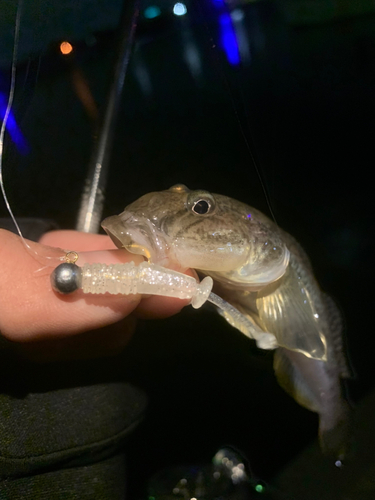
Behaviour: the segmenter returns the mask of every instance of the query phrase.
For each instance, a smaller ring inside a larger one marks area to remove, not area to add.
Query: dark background
[[[355,377],[348,383],[351,400],[358,406],[374,387],[372,299],[374,278],[373,195],[375,101],[375,16],[365,2],[279,2],[266,0],[228,6],[229,11],[241,9],[249,57],[236,66],[230,66],[220,45],[218,18],[221,8],[206,0],[188,3],[188,15],[178,18],[170,13],[172,4],[160,3],[162,15],[150,21],[142,16],[120,109],[103,217],[119,213],[129,202],[150,191],[165,189],[176,183],[229,195],[256,207],[270,215],[270,205],[277,223],[296,237],[309,254],[321,286],[336,299],[344,312],[348,350]],[[244,451],[255,474],[270,481],[317,436],[317,416],[299,407],[279,388],[272,374],[272,354],[256,350],[252,343],[224,323],[214,312],[186,309],[176,318],[141,325],[129,348],[126,366],[129,380],[146,390],[150,398],[148,418],[130,443],[130,491],[159,469],[176,464],[207,462],[222,444],[231,444]],[[115,26],[119,11],[114,1],[111,22],[101,30],[100,22],[81,29],[79,23],[66,34],[75,45],[74,57],[64,58],[58,54],[58,43],[64,35],[64,21],[58,39],[49,34],[33,52],[32,18],[26,16],[17,75],[14,114],[25,141],[21,143],[8,142],[4,159],[4,182],[15,216],[51,218],[62,228],[74,228],[96,128],[74,90],[73,77],[78,71],[86,81],[101,113],[112,74],[116,37],[111,25]],[[8,93],[10,59],[4,56],[0,70],[1,99]],[[184,52],[189,45],[197,63],[193,72],[185,60]],[[301,498],[307,498],[301,477],[307,472],[302,469],[295,473]],[[358,492],[347,498],[374,498]],[[351,481],[354,492],[359,479],[354,472]],[[99,1],[93,19],[102,13]],[[0,216],[7,216],[5,206],[1,203]]]

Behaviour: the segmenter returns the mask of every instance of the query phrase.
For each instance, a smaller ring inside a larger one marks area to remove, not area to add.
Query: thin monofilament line
[[[16,69],[17,58],[20,28],[21,11],[23,2],[23,0],[19,0],[17,8],[16,21],[15,25],[14,40],[13,54],[12,58],[11,75],[10,90],[6,109],[0,131],[0,185],[6,207],[24,244],[29,250],[30,248],[23,236],[20,228],[13,213],[5,191],[3,179],[3,163],[4,141],[6,127],[11,110],[13,102],[15,89]]]
[[[272,206],[269,194],[267,190],[265,181],[261,174],[261,170],[259,166],[242,122],[237,104],[236,103],[233,90],[228,78],[222,66],[218,55],[219,49],[218,44],[214,43],[214,36],[205,12],[198,1],[198,6],[203,17],[204,26],[208,34],[208,37],[214,50],[216,67],[229,96],[232,108],[239,127],[240,132],[244,141],[254,167],[269,210],[272,218],[278,228],[278,225]],[[240,94],[241,104],[244,111],[245,121],[250,138],[254,148],[255,142],[254,135],[253,135],[248,114],[245,103],[243,88],[237,74],[238,87]]]

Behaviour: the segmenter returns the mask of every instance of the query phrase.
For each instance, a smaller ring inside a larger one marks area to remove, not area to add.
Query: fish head
[[[128,206],[120,215],[109,217],[103,221],[102,226],[118,247],[145,256],[150,262],[180,270],[193,268],[229,284],[249,286],[263,286],[276,280],[284,274],[289,261],[289,252],[284,243],[277,226],[259,211],[228,197],[202,190],[190,190],[185,186],[180,184],[172,187],[168,190],[146,194]]]

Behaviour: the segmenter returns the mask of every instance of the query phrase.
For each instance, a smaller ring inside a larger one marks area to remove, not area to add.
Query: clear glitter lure
[[[54,290],[64,294],[71,293],[80,288],[84,293],[97,294],[148,294],[185,299],[191,299],[191,305],[195,308],[201,307],[207,300],[213,285],[213,280],[209,277],[204,278],[200,283],[194,278],[178,272],[145,262],[137,266],[132,262],[121,264],[103,264],[99,263],[85,264],[81,268],[73,262],[66,262],[58,266],[51,275],[51,283]]]
[[[199,309],[207,300],[220,309],[221,313],[231,325],[235,327],[250,338],[255,339],[258,346],[263,349],[273,349],[277,347],[275,336],[263,331],[231,305],[211,291],[213,286],[213,281],[211,277],[206,277],[200,282],[188,275],[157,265],[144,262],[137,266],[133,262],[122,264],[103,264],[99,263],[85,264],[80,268],[76,263],[79,255],[75,252],[67,252],[66,261],[55,268],[51,275],[51,286],[57,292],[63,294],[69,294],[81,289],[83,293],[94,294],[102,294],[106,293],[127,295],[132,294],[147,294],[186,299],[190,299],[193,308]]]

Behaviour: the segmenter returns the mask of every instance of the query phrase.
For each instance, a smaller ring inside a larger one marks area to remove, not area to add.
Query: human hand
[[[27,356],[37,360],[52,360],[64,358],[84,358],[116,354],[128,343],[135,329],[136,317],[153,318],[167,317],[179,312],[188,302],[183,300],[156,296],[143,297],[139,295],[86,295],[79,291],[67,296],[58,294],[51,289],[50,278],[53,267],[37,272],[41,265],[25,248],[19,237],[7,231],[0,230],[0,261],[4,264],[0,280],[0,330],[2,337],[10,341],[13,346]],[[89,262],[117,263],[133,261],[137,264],[143,261],[142,257],[115,248],[109,237],[71,231],[54,231],[43,236],[38,244],[29,242],[36,252],[58,257],[62,252],[54,247],[76,250],[79,254],[79,265]],[[52,247],[46,249],[45,245]]]

